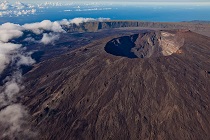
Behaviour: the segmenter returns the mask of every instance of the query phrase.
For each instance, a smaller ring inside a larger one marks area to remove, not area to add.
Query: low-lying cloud
[[[40,34],[44,32],[42,31],[46,31],[59,32],[64,32],[62,33],[66,32],[64,31],[59,23],[60,22],[54,21],[56,22],[52,22],[49,20],[43,20],[45,21],[35,23],[27,24],[23,25],[23,27],[27,30],[29,30],[35,33],[36,34]]]
[[[4,43],[0,41],[0,74],[2,73],[5,68],[9,65],[11,61],[14,56],[14,54],[16,54],[18,49],[22,46],[21,44],[5,43]]]
[[[54,34],[50,33],[49,34],[45,33],[44,32],[42,39],[41,38],[40,43],[42,43],[46,45],[49,44],[54,44],[55,41],[59,39],[59,35]]]
[[[103,21],[110,20],[110,18],[95,18],[97,19],[91,18],[84,18],[78,17],[80,18],[75,18],[70,20],[64,19],[60,21],[60,24],[63,25],[69,25],[74,24],[78,25],[82,23],[89,22],[98,21],[102,22]]]
[[[24,34],[23,33],[22,31],[24,28],[17,24],[10,23],[7,23],[0,25],[0,35],[1,33],[0,37],[0,41],[5,42],[7,42],[12,39],[20,37]]]
[[[0,115],[0,128],[1,126],[0,135],[0,139],[31,139],[35,138],[36,134],[36,132],[31,131],[30,124],[29,126],[27,121],[28,115],[28,113],[24,107],[22,105],[18,104],[13,104],[9,106],[8,106],[1,110]]]
[[[25,57],[25,53],[23,56],[21,53],[20,49],[22,46],[21,44],[17,44],[11,43],[12,40],[16,38],[22,37],[24,33],[24,31],[30,31],[38,35],[42,34],[42,36],[43,36],[41,40],[35,40],[34,38],[30,37],[25,38],[25,41],[47,44],[53,44],[54,42],[55,41],[59,39],[59,34],[57,33],[63,33],[67,32],[61,27],[64,25],[69,25],[74,24],[78,25],[85,22],[98,21],[111,20],[108,18],[100,18],[96,19],[92,18],[75,18],[70,20],[64,19],[60,21],[55,21],[53,22],[49,20],[45,20],[41,22],[34,23],[21,25],[17,24],[9,23],[5,23],[1,25],[0,26],[0,35],[1,33],[0,40],[0,74],[2,73],[6,66],[10,64],[12,60],[12,59],[16,58],[13,56],[19,57],[22,62],[32,62],[31,60],[25,58],[29,58],[29,56]]]

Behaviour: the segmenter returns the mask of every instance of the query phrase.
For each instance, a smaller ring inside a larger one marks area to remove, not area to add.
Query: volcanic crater
[[[116,38],[115,38],[108,42],[105,47],[105,51],[113,55],[126,57],[131,58],[146,58],[164,56],[168,56],[173,54],[174,53],[180,53],[179,49],[184,45],[184,40],[185,39],[180,36],[179,37],[180,32],[187,32],[187,30],[176,30],[172,31],[148,31],[144,33],[135,34],[128,36],[124,36]]]

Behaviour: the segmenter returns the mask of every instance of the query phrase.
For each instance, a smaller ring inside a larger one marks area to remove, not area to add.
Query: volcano
[[[33,121],[31,122],[35,128],[40,131],[40,139],[98,139],[102,140],[131,139],[210,139],[210,42],[210,38],[193,32],[188,30],[160,30],[158,31],[150,31],[128,35],[110,36],[93,42],[85,46],[72,51],[36,64],[32,70],[25,75],[25,79],[26,87],[21,98],[22,103],[28,107]]]

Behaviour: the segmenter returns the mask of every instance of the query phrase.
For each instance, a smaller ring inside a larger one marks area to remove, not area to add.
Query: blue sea
[[[35,14],[28,15],[14,16],[8,16],[0,17],[0,24],[7,22],[11,22],[19,24],[38,22],[48,19],[48,20],[55,21],[65,19],[71,19],[79,17],[88,18],[109,18],[112,20],[136,20],[149,21],[170,22],[191,21],[195,20],[210,21],[210,5],[174,5],[176,6],[170,5],[142,5],[137,5],[104,5],[88,6],[84,5],[80,6],[79,5],[55,6],[44,8],[37,9]]]

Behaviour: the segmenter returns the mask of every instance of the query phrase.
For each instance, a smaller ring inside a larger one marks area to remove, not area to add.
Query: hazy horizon
[[[52,2],[66,3],[77,2],[81,2],[79,3],[84,2],[115,2],[113,3],[118,2],[116,3],[120,2],[118,3],[122,2],[127,3],[135,2],[135,3],[137,2],[142,3],[140,2],[147,3],[153,3],[157,2],[166,3],[204,3],[209,2],[210,4],[210,0],[201,0],[203,1],[197,0],[149,0],[151,1],[145,0],[132,0],[128,2],[127,0],[59,0],[61,1],[55,0],[44,0],[46,1],[40,0],[33,1],[27,0],[6,0],[9,2],[14,2],[18,1],[26,3],[37,3]]]

